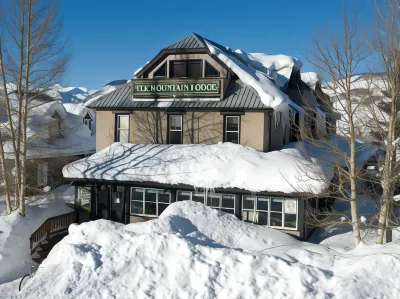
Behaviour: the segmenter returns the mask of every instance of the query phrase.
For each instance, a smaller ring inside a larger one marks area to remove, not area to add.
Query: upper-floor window
[[[205,61],[205,77],[219,77],[220,75],[219,71],[210,64],[209,62]]]
[[[169,115],[169,130],[168,135],[169,133],[168,143],[171,144],[182,144],[182,115]]]
[[[166,63],[164,63],[159,69],[155,71],[153,77],[156,78],[165,78],[167,74],[167,72]]]
[[[225,143],[226,142],[230,142],[234,143],[239,144],[240,126],[240,116],[225,116],[224,138]]]
[[[116,132],[115,141],[117,142],[128,143],[129,141],[129,114],[117,114],[116,117]]]
[[[173,78],[201,78],[202,76],[202,60],[187,60],[183,61],[171,61],[170,64],[170,77]]]

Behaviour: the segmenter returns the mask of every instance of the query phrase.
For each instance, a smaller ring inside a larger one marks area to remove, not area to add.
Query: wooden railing
[[[70,224],[75,223],[76,221],[76,211],[56,216],[49,218],[31,235],[30,240],[30,244],[31,254],[35,250],[38,245],[46,239],[46,237],[52,234],[68,228]]]

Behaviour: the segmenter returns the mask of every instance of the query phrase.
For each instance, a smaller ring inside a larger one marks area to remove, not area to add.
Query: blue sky
[[[314,33],[328,29],[339,30],[341,22],[341,0],[288,0],[284,1],[268,0],[257,1],[249,0],[245,1],[205,0],[194,1],[160,0],[141,1],[123,0],[69,0],[60,2],[60,9],[64,22],[64,34],[69,37],[72,58],[67,75],[62,83],[71,86],[81,86],[96,89],[113,80],[133,78],[133,72],[154,56],[164,47],[190,33],[195,32],[209,39],[234,49],[241,49],[247,52],[260,52],[272,54],[282,53],[300,58],[304,62],[303,71],[310,71],[314,68],[301,56],[310,46],[310,40]],[[370,0],[352,0],[350,4],[359,3],[358,9],[361,14],[367,16],[371,9]]]

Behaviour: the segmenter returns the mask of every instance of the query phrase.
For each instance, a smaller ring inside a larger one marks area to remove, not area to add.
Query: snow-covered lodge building
[[[304,201],[301,194],[321,194],[328,186],[326,181],[310,180],[298,175],[299,165],[295,160],[304,154],[289,145],[300,138],[298,127],[307,126],[315,137],[326,138],[335,126],[336,118],[319,100],[314,90],[301,80],[300,70],[302,65],[298,59],[284,55],[248,54],[239,50],[234,51],[193,33],[164,48],[142,68],[135,73],[136,78],[112,92],[90,103],[89,108],[96,110],[96,154],[68,165],[63,169],[64,176],[74,181],[76,187],[76,206],[79,222],[103,218],[125,223],[143,221],[157,217],[170,203],[183,200],[198,201],[221,211],[234,214],[241,219],[283,230],[303,238],[307,237],[310,230],[305,223]],[[319,117],[308,119],[303,112],[307,109]],[[312,160],[305,158],[310,165]],[[331,125],[328,129],[326,119]]]

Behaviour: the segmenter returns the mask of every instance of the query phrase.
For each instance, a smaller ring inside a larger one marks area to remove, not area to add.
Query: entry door
[[[112,186],[111,201],[111,220],[117,222],[124,223],[124,205],[125,199],[124,201],[125,191],[125,187],[121,186]]]
[[[97,191],[97,201],[96,218],[99,219],[110,219],[110,192],[109,187],[105,185],[100,185]]]

